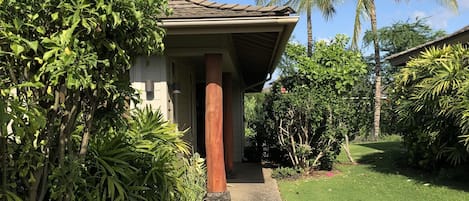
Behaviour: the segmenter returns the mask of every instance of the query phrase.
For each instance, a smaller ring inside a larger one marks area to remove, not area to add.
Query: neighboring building
[[[449,35],[440,38],[409,49],[389,56],[385,59],[391,62],[391,66],[405,66],[407,62],[413,58],[417,57],[422,51],[424,51],[430,47],[441,47],[445,45],[462,44],[468,46],[469,44],[469,26],[467,26]]]
[[[165,51],[162,56],[139,57],[130,73],[131,85],[141,93],[142,105],[150,105],[161,110],[165,118],[178,124],[180,130],[188,130],[184,139],[192,145],[193,150],[206,155],[208,174],[208,199],[227,196],[226,187],[225,165],[227,171],[233,171],[233,162],[241,161],[243,157],[244,138],[243,105],[244,93],[261,91],[266,78],[270,76],[279,60],[294,28],[298,20],[298,16],[289,16],[294,12],[291,8],[274,6],[264,7],[230,4],[220,4],[203,0],[170,0],[169,5],[173,10],[173,15],[162,18],[162,26],[167,29],[167,36],[164,41]]]

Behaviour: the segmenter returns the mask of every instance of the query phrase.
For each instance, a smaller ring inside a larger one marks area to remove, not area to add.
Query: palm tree
[[[358,49],[358,38],[361,31],[361,16],[367,16],[370,18],[371,26],[371,31],[373,35],[374,55],[375,63],[375,67],[374,71],[375,75],[375,86],[374,109],[373,132],[374,139],[378,138],[380,131],[380,125],[381,103],[381,61],[380,54],[379,41],[377,32],[377,28],[376,9],[374,0],[357,0],[354,30],[352,41],[352,48]],[[451,8],[457,12],[458,8],[457,0],[438,0],[438,2]],[[401,0],[396,0],[394,1],[398,2]]]
[[[332,17],[335,13],[335,9],[334,5],[339,1],[337,0],[256,0],[256,5],[287,5],[291,7],[300,13],[306,12],[307,18],[307,54],[310,58],[312,54],[312,46],[313,42],[312,33],[312,11],[315,6],[321,11],[323,15],[326,20]]]

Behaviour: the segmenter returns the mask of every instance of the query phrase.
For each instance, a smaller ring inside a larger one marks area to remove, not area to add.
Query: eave
[[[460,43],[464,44],[469,42],[469,26],[467,26],[453,33],[435,40],[428,42],[423,44],[395,54],[389,56],[384,59],[387,60],[394,66],[402,66],[406,64],[411,58],[418,56],[421,52],[430,47],[441,47],[445,45],[457,44]]]
[[[231,34],[233,38],[234,44],[239,46],[240,41],[252,41],[252,49],[243,48],[243,52],[238,53],[238,59],[245,76],[244,81],[246,84],[246,92],[261,91],[267,75],[273,73],[275,67],[279,62],[286,45],[295,26],[299,19],[299,16],[263,16],[261,17],[246,17],[226,18],[228,17],[214,18],[184,19],[162,19],[162,27],[166,28],[168,36],[207,34]],[[269,54],[269,58],[256,58],[256,53],[263,53]],[[255,44],[255,41],[264,41],[266,44]],[[247,52],[254,54],[250,58]],[[264,38],[266,40],[258,40]]]

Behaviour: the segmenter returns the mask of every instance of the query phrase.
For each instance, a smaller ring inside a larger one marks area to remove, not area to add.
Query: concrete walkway
[[[237,163],[234,165],[235,169],[232,178],[228,178],[228,189],[231,195],[232,201],[281,201],[281,199],[276,180],[271,177],[272,170],[267,168],[262,168],[261,164],[255,163]]]

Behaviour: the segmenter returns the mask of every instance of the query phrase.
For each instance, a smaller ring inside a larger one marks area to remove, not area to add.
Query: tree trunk
[[[312,55],[313,37],[312,39],[312,7],[309,6],[307,9],[307,53],[308,57],[311,57]]]
[[[79,156],[83,159],[85,158],[86,154],[87,154],[89,141],[91,137],[91,133],[94,114],[96,110],[97,106],[97,101],[98,101],[96,97],[98,97],[98,91],[97,89],[90,92],[89,91],[88,97],[90,101],[90,105],[88,110],[85,114],[85,120],[84,124],[85,124],[84,132],[83,132],[81,144],[79,152]]]
[[[347,157],[352,164],[356,164],[356,163],[353,158],[350,151],[350,146],[349,139],[347,134],[345,134],[345,145],[344,143],[343,147],[346,153]]]
[[[374,107],[374,111],[373,132],[373,139],[376,140],[378,139],[380,132],[380,124],[381,102],[381,70],[379,41],[378,40],[377,25],[376,12],[374,0],[373,0],[371,1],[370,2],[370,11],[371,27],[373,35],[374,50],[375,56],[374,54],[375,60],[375,88]]]
[[[7,140],[6,136],[7,134],[6,129],[3,129],[3,127],[1,132],[0,130],[0,155],[1,159],[2,171],[1,176],[2,174],[1,183],[1,189],[5,194],[7,190],[7,167],[8,163],[7,158],[8,157]]]

